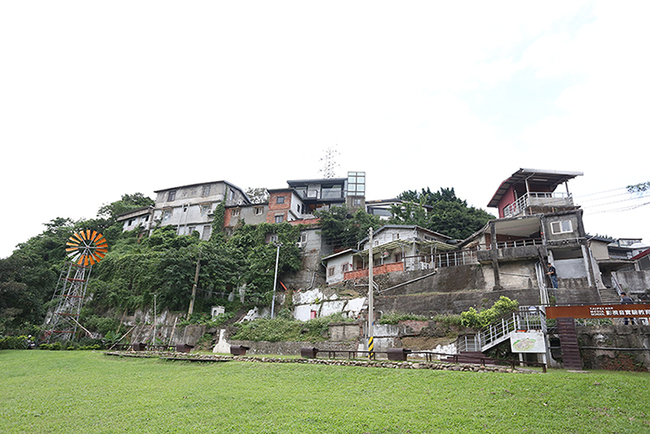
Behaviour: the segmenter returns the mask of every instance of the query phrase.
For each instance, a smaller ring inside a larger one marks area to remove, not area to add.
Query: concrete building
[[[118,216],[117,221],[123,223],[122,232],[130,231],[139,228],[148,231],[151,227],[153,212],[153,207],[148,206],[146,207],[140,208]]]
[[[169,188],[155,191],[156,195],[153,213],[154,226],[175,226],[178,235],[189,235],[194,231],[198,231],[201,239],[206,240],[210,238],[212,231],[213,212],[218,204],[225,201],[226,207],[250,205],[250,200],[242,189],[226,181],[214,181]]]

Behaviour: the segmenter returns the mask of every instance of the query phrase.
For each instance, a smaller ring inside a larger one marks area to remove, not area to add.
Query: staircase
[[[620,304],[621,298],[618,292],[615,288],[604,288],[598,289],[599,294],[602,304]]]
[[[476,358],[485,357],[483,353],[493,347],[509,339],[512,334],[520,330],[540,330],[545,333],[546,331],[546,323],[544,313],[536,309],[534,311],[530,310],[521,310],[505,316],[486,327],[474,335],[464,335],[459,337],[456,342],[459,357],[465,356],[470,357],[476,362]]]
[[[560,343],[564,368],[570,370],[582,370],[582,363],[578,344],[574,318],[557,318],[557,328],[560,339]]]

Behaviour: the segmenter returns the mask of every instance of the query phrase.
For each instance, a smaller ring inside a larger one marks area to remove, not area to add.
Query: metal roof
[[[503,181],[488,204],[487,207],[497,207],[500,200],[510,187],[516,184],[524,183],[527,180],[538,185],[542,184],[554,191],[557,186],[565,182],[578,176],[583,176],[582,172],[557,171],[551,170],[543,170],[526,168],[522,168]]]

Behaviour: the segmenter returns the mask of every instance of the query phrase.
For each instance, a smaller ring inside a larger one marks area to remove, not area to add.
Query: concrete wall
[[[612,275],[615,275],[620,285],[622,290],[631,293],[633,297],[646,300],[649,298],[648,293],[650,289],[650,271],[646,270],[647,271],[624,271],[612,272]]]
[[[588,327],[576,327],[582,360],[585,369],[601,369],[646,371],[650,369],[650,326],[635,326],[612,325],[608,326]],[[635,349],[625,351],[629,348]]]

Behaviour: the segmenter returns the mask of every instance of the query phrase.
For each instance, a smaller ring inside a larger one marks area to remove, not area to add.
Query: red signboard
[[[593,305],[571,306],[550,306],[546,307],[546,316],[548,319],[563,318],[622,318],[645,317],[650,317],[650,304],[621,304],[617,305]]]

